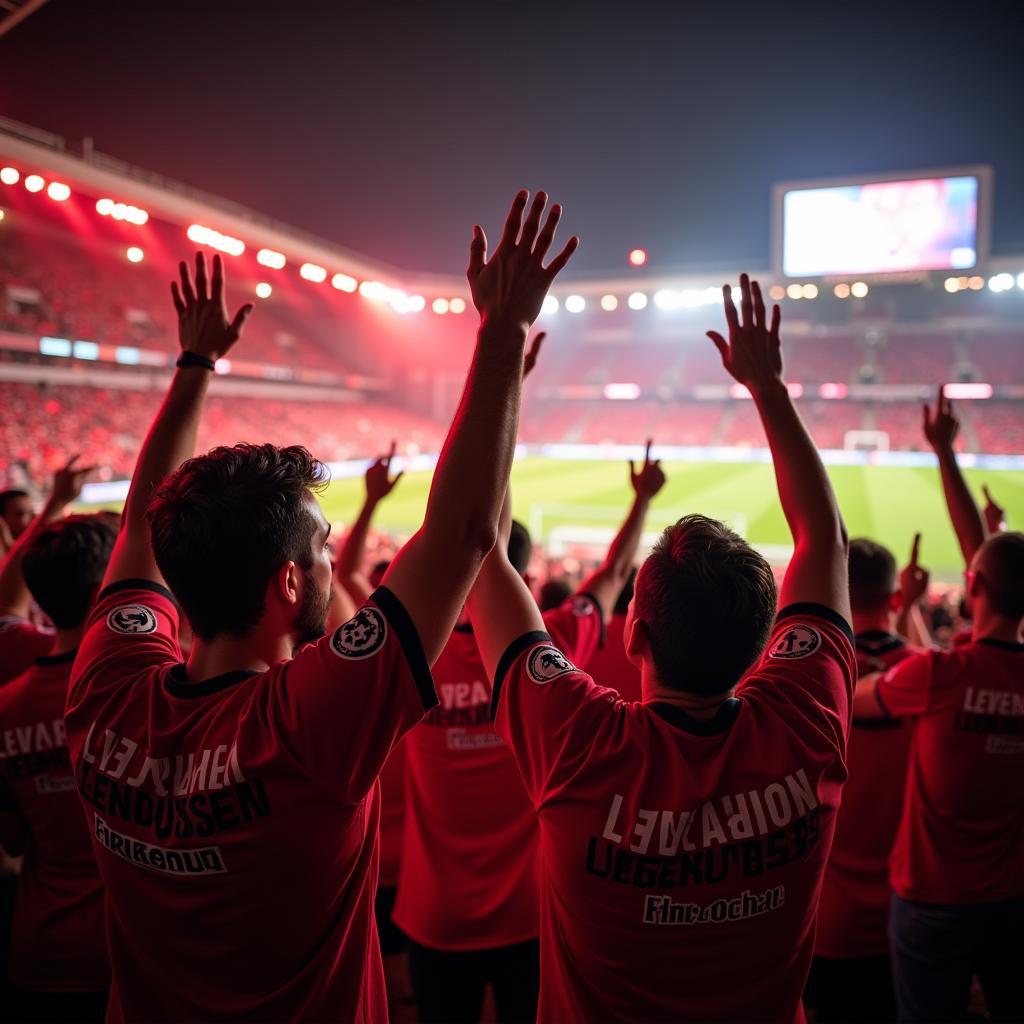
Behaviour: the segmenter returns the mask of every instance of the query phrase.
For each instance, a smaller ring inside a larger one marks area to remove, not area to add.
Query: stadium
[[[1024,457],[1024,138],[1013,128],[1024,88],[1013,4],[984,0],[959,20],[867,0],[853,7],[669,4],[367,5],[0,0],[0,922],[0,1022],[361,1021],[370,1024],[670,1024],[706,1021],[823,1024],[1024,1021]]]
[[[200,445],[233,442],[257,429],[277,444],[304,441],[330,461],[334,480],[324,506],[339,525],[355,517],[365,465],[394,439],[411,472],[401,494],[382,511],[380,525],[405,537],[419,524],[432,462],[458,399],[472,304],[463,279],[403,273],[100,153],[73,154],[65,140],[10,121],[0,124],[4,293],[2,348],[4,404],[18,413],[5,421],[0,470],[8,486],[44,483],[65,454],[52,426],[64,416],[91,424],[82,456],[105,480],[85,488],[85,503],[122,501],[134,458],[173,361],[173,324],[164,291],[183,246],[224,253],[239,291],[260,304],[246,356],[220,366]],[[777,249],[772,268],[749,268],[784,306],[788,384],[832,474],[851,530],[907,552],[915,531],[925,535],[925,556],[937,580],[955,581],[959,558],[920,433],[921,405],[932,398],[938,380],[962,406],[964,464],[973,485],[988,483],[1012,520],[1024,513],[1024,394],[1017,355],[1024,331],[1024,256],[987,258],[992,175],[978,168],[890,174],[891,181],[780,185],[776,191]],[[787,560],[786,526],[771,494],[765,444],[751,401],[727,378],[704,332],[713,324],[723,279],[738,279],[738,268],[697,277],[643,274],[555,286],[537,326],[552,337],[528,393],[514,480],[515,512],[561,555],[586,556],[609,542],[619,519],[625,460],[638,455],[647,437],[673,472],[650,518],[655,533],[690,508],[726,519],[780,565]],[[837,274],[834,253],[810,253],[786,270],[784,250],[809,243],[785,236],[784,198],[832,188],[940,189],[953,181],[972,181],[971,266],[892,270],[866,263]],[[553,475],[561,483],[557,500],[544,482]]]

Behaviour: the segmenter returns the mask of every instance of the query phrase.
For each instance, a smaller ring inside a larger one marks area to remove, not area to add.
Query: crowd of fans
[[[958,417],[943,391],[923,419],[966,566],[964,607],[924,613],[929,580],[915,544],[901,573],[892,553],[867,538],[850,539],[819,455],[783,380],[780,312],[744,274],[737,303],[724,288],[725,333],[708,331],[721,375],[752,393],[742,414],[768,444],[795,554],[779,583],[765,559],[722,523],[693,512],[667,529],[640,568],[634,566],[648,508],[667,478],[650,454],[629,469],[622,524],[602,561],[578,581],[532,579],[530,534],[510,517],[509,480],[521,399],[547,355],[527,336],[551,284],[579,244],[574,236],[548,263],[562,209],[519,192],[494,250],[475,227],[467,276],[481,323],[463,394],[435,470],[421,529],[396,552],[369,548],[374,513],[401,481],[390,469],[395,446],[366,471],[366,503],[341,540],[335,540],[315,498],[325,469],[299,440],[299,418],[272,444],[264,419],[244,421],[247,442],[193,454],[206,429],[215,440],[223,413],[207,391],[215,361],[247,343],[250,304],[228,315],[221,259],[185,266],[172,287],[181,354],[139,450],[123,514],[66,515],[92,468],[73,458],[60,468],[40,511],[20,492],[0,494],[6,551],[0,570],[0,846],[18,865],[3,1017],[78,1020],[480,1020],[488,989],[497,1021],[862,1020],[959,1021],[970,1007],[996,1021],[1024,1019],[1018,972],[1024,904],[1024,535],[1009,531],[992,499],[980,510],[957,464]],[[307,406],[308,444],[324,429]],[[84,450],[94,422],[78,416]]]

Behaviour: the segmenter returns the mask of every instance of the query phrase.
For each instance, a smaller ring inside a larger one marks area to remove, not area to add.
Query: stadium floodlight
[[[863,298],[867,296],[869,289],[868,284],[862,281],[852,283],[851,288],[851,293],[854,298]]]
[[[610,383],[606,385],[603,390],[603,397],[609,400],[635,400],[639,398],[641,391],[639,384],[622,382],[620,383]]]
[[[358,290],[363,297],[376,301],[389,302],[392,297],[393,290],[379,281],[364,281],[359,285]]]
[[[575,313],[580,313],[586,308],[586,301],[582,295],[574,294],[567,297],[565,301],[565,307],[568,312]]]
[[[783,286],[777,285],[772,285],[769,290],[769,295],[772,300],[779,301],[786,297],[786,290]]]
[[[643,248],[635,248],[630,251],[628,258],[631,265],[635,267],[639,267],[645,265],[648,259],[648,254]]]
[[[1018,288],[1024,290],[1024,272],[1021,272],[1017,277],[1016,281]]]
[[[114,206],[114,201],[109,198],[100,198],[96,203],[96,212],[103,216],[111,216]]]
[[[639,311],[645,309],[648,303],[648,296],[643,292],[638,291],[630,294],[627,300],[628,307],[635,311]]]
[[[1009,273],[1003,272],[990,278],[988,282],[988,286],[991,291],[998,293],[1010,290],[1014,287],[1014,277]]]
[[[950,383],[943,386],[943,395],[949,399],[966,400],[982,400],[991,398],[993,393],[993,385],[986,383]]]
[[[464,313],[466,309],[466,304],[463,298],[457,296],[449,299],[449,311],[454,314],[458,315]]]
[[[51,182],[47,189],[48,197],[57,202],[63,202],[70,198],[71,194],[71,189],[67,184],[59,182]]]
[[[438,297],[433,300],[431,309],[434,313],[440,315],[448,314],[450,306],[449,302],[446,298]]]
[[[144,252],[139,246],[131,246],[126,251],[126,258],[133,263],[139,263],[143,261],[144,257]]]
[[[216,360],[214,367],[214,372],[218,374],[223,375],[230,373],[232,366],[231,360],[223,357]]]
[[[255,294],[260,298],[265,299],[270,297],[273,290],[271,285],[266,282],[258,282],[255,287]]]
[[[39,174],[33,174],[28,176],[24,180],[24,187],[31,193],[36,193],[41,191],[45,185],[45,181]]]
[[[420,312],[425,308],[426,302],[424,296],[420,295],[414,295],[409,298],[409,307],[412,312]]]
[[[789,298],[793,300],[799,300],[803,298],[803,286],[796,283],[794,283],[787,286],[786,293]]]
[[[0,209],[0,222],[4,221],[5,216],[5,212],[1,207]]]
[[[848,385],[842,382],[826,382],[819,386],[819,396],[824,399],[832,400],[845,398],[848,393]]]
[[[354,293],[359,286],[359,282],[353,277],[349,275],[341,273],[336,273],[332,276],[331,283],[335,289],[348,293]]]
[[[850,297],[851,291],[850,286],[845,283],[840,283],[834,286],[833,292],[835,296],[840,299],[846,299]]]
[[[188,238],[197,244],[205,245],[230,255],[238,256],[243,254],[245,250],[245,244],[239,239],[221,233],[213,229],[197,224],[191,224],[186,233]]]
[[[542,304],[541,313],[551,315],[558,312],[559,306],[559,300],[554,296],[549,294],[544,299]]]
[[[660,309],[668,311],[676,309],[682,302],[682,294],[672,289],[661,289],[654,293],[653,300],[655,305]]]
[[[7,185],[12,185],[17,184],[20,179],[20,173],[16,168],[9,166],[0,167],[0,182]]]
[[[285,255],[277,251],[267,248],[261,248],[256,255],[257,262],[264,266],[274,269],[282,269],[286,264],[286,259]]]
[[[960,282],[958,278],[954,277],[945,278],[944,287],[947,292],[952,294],[960,290]]]
[[[610,312],[616,310],[618,306],[618,299],[613,294],[607,294],[602,296],[600,303],[602,310]]]
[[[818,294],[818,289],[816,285],[812,283],[802,285],[802,298],[810,300],[817,298]]]
[[[327,268],[308,262],[301,265],[299,273],[303,279],[316,283],[321,283],[326,280],[327,274]]]
[[[973,276],[968,279],[967,287],[971,290],[978,291],[984,287],[984,279],[980,276]]]
[[[390,294],[389,301],[392,308],[396,313],[404,314],[411,311],[408,295],[403,291],[399,289],[392,289]]]

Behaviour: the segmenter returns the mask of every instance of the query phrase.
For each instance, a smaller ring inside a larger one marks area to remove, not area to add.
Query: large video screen
[[[978,263],[979,178],[975,174],[804,188],[786,188],[782,198],[782,271],[791,277],[889,273],[928,270],[963,270]]]

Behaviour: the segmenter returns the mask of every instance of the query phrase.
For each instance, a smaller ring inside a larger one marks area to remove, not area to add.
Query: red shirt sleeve
[[[499,664],[492,687],[492,713],[496,731],[512,752],[534,805],[539,807],[588,752],[600,719],[617,700],[615,691],[598,686],[591,677],[576,667],[554,643],[547,632],[538,631],[525,634],[510,645]]]
[[[52,630],[42,629],[26,619],[16,616],[0,616],[0,686],[6,684],[30,668],[38,657],[48,654],[54,644],[54,634]]]
[[[182,659],[178,641],[179,617],[178,607],[171,594],[164,586],[148,580],[126,579],[110,585],[99,596],[88,619],[85,634],[73,667],[68,697],[68,713],[73,712],[82,701],[119,688],[135,680],[140,672],[164,665],[179,663]]]
[[[570,597],[559,607],[544,613],[543,618],[546,630],[553,642],[571,662],[579,666],[586,666],[598,648],[604,645],[605,625],[600,604],[593,595],[583,592]]]
[[[367,795],[400,738],[438,704],[430,669],[414,624],[398,598],[388,588],[380,587],[352,618],[327,637],[302,649],[294,659],[284,664],[270,692],[276,729],[295,760],[330,792],[346,802],[357,803]]]
[[[844,752],[851,722],[852,694],[857,675],[856,658],[852,629],[847,621],[831,608],[814,603],[793,604],[779,612],[771,637],[759,663],[738,685],[737,696],[755,696],[761,702],[776,705],[781,716],[790,717],[795,713],[805,719],[812,728],[808,733],[826,736],[832,747]]]
[[[890,669],[878,680],[875,692],[877,701],[886,714],[895,717],[920,715],[927,711],[931,702],[934,674],[934,658],[931,652],[924,652],[905,659]]]

